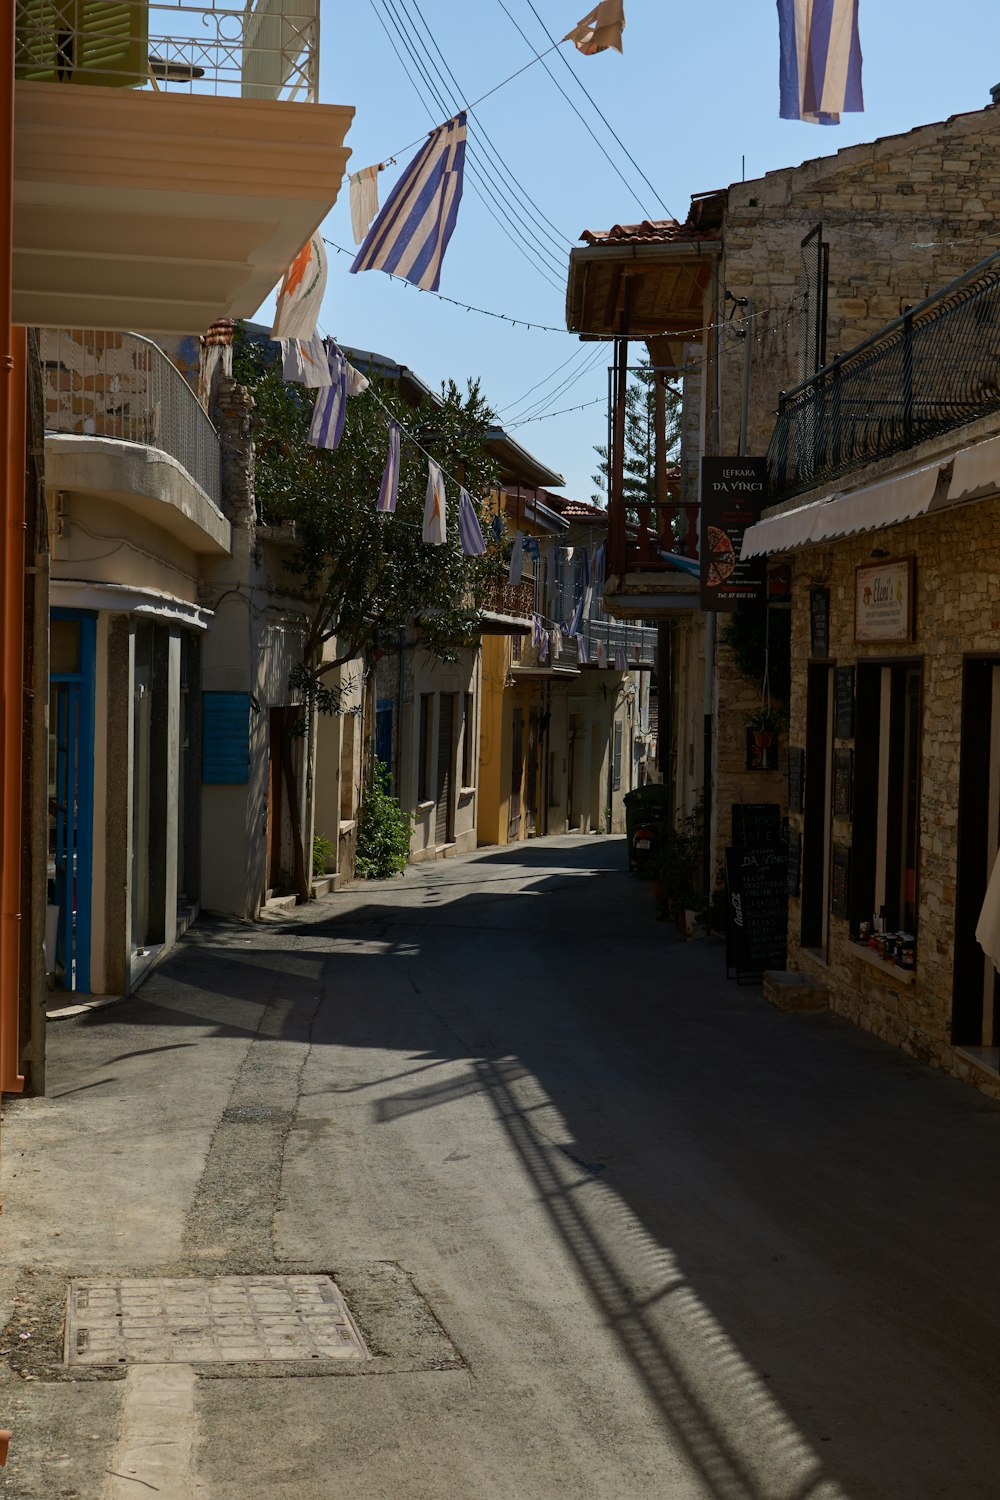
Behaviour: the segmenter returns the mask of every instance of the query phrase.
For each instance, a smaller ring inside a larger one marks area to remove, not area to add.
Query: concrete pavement
[[[33,1500],[110,1500],[157,1492],[164,1500],[329,1500],[352,1494],[408,1500],[968,1500],[1000,1494],[998,1106],[827,1016],[785,1016],[727,980],[716,944],[684,944],[653,918],[650,891],[625,873],[622,840],[561,838],[416,868],[395,883],[360,885],[266,925],[202,923],[131,1002],[50,1027],[50,1097],[7,1107],[4,1140],[2,1419],[15,1429],[0,1492]],[[70,1276],[216,1277],[304,1272],[333,1274],[368,1342],[371,1360],[330,1370],[296,1360],[104,1371],[63,1365],[60,1319]]]

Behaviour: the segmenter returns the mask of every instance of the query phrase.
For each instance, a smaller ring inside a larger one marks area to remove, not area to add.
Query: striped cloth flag
[[[308,388],[326,388],[333,382],[325,342],[319,334],[314,334],[310,340],[292,339],[280,339],[282,354],[282,376],[284,380],[301,384]]]
[[[543,630],[541,616],[537,613],[533,612],[531,616],[532,623],[531,640],[532,647],[538,648],[541,644],[543,634]]]
[[[576,637],[578,656],[578,663],[582,665],[589,663],[588,651],[585,637],[583,633],[579,633]]]
[[[583,548],[581,551],[581,582],[584,589],[588,588],[591,582],[589,549]]]
[[[493,518],[490,529],[494,539],[498,542],[502,540],[505,528],[503,518],[501,514],[497,513]]]
[[[314,447],[335,450],[341,441],[346,415],[347,385],[347,363],[339,349],[331,343],[327,352],[330,383],[317,394],[307,439],[308,443]]]
[[[548,631],[543,631],[539,645],[539,659],[542,663],[548,660],[550,653],[550,635]]]
[[[622,672],[627,671],[628,667],[626,652],[623,646],[619,646],[615,648],[614,659],[614,670]]]
[[[467,129],[464,112],[432,131],[426,142],[396,184],[365,239],[351,268],[352,273],[378,268],[407,280],[425,290],[438,291],[443,257],[453,231],[462,194]]]
[[[780,59],[780,117],[827,125],[839,125],[841,112],[863,112],[862,59],[858,26],[858,0],[778,0]]]
[[[582,595],[576,605],[573,616],[568,628],[569,634],[573,636],[578,635],[580,631],[582,622],[584,601]]]
[[[605,582],[606,554],[606,543],[602,543],[595,553],[593,568],[594,583],[598,591],[603,591]]]
[[[486,551],[486,544],[474,505],[467,491],[461,487],[459,495],[459,536],[463,553],[468,556],[480,556]]]
[[[432,545],[443,545],[446,541],[447,506],[443,473],[440,467],[433,459],[428,459],[428,481],[422,531],[422,541]]]
[[[520,583],[522,574],[524,537],[518,529],[515,533],[510,562],[508,580],[512,586]]]
[[[389,449],[381,482],[376,511],[384,513],[394,513],[396,508],[400,470],[400,428],[397,423],[391,421],[389,436]]]
[[[327,278],[327,260],[321,235],[317,231],[300,250],[286,272],[279,289],[271,335],[273,339],[295,338],[309,341],[314,336]]]
[[[555,663],[561,653],[563,642],[562,632],[558,626],[553,628],[550,634],[552,662]]]

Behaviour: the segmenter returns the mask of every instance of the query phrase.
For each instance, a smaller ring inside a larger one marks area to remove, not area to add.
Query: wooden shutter
[[[435,830],[435,842],[439,846],[452,842],[454,837],[453,798],[454,772],[454,723],[455,693],[442,693],[439,698],[438,739]]]
[[[619,790],[621,786],[622,754],[623,738],[623,724],[619,719],[614,726],[613,775],[613,790]]]
[[[144,85],[148,75],[148,5],[145,0],[19,0],[16,27],[16,77],[20,79],[96,85],[134,87]]]

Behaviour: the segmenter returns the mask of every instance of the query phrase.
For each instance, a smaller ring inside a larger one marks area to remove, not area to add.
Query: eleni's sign
[[[855,626],[854,637],[856,642],[905,642],[910,639],[912,626],[912,558],[889,560],[856,568],[855,590]]]

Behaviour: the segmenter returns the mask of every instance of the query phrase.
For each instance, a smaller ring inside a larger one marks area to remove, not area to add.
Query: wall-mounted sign
[[[904,642],[910,639],[912,618],[912,557],[869,564],[856,569],[855,600],[855,641],[860,642]]]
[[[830,908],[833,915],[846,920],[848,916],[850,889],[850,873],[851,851],[850,846],[837,844],[833,847],[832,860]]]
[[[735,610],[739,603],[760,601],[766,597],[766,558],[760,557],[743,561],[740,556],[745,530],[759,519],[766,493],[766,459],[762,457],[707,457],[702,459],[701,480],[700,602],[703,609],[722,612]]]
[[[815,658],[828,658],[830,653],[829,638],[829,621],[830,609],[828,588],[821,586],[816,586],[809,589],[810,617],[810,655]]]
[[[834,750],[833,759],[833,811],[836,816],[850,819],[852,815],[853,785],[853,766],[854,752],[848,748],[839,748]]]
[[[802,842],[801,833],[797,830],[790,830],[788,835],[787,848],[787,878],[786,889],[788,895],[796,897],[800,895]]]

